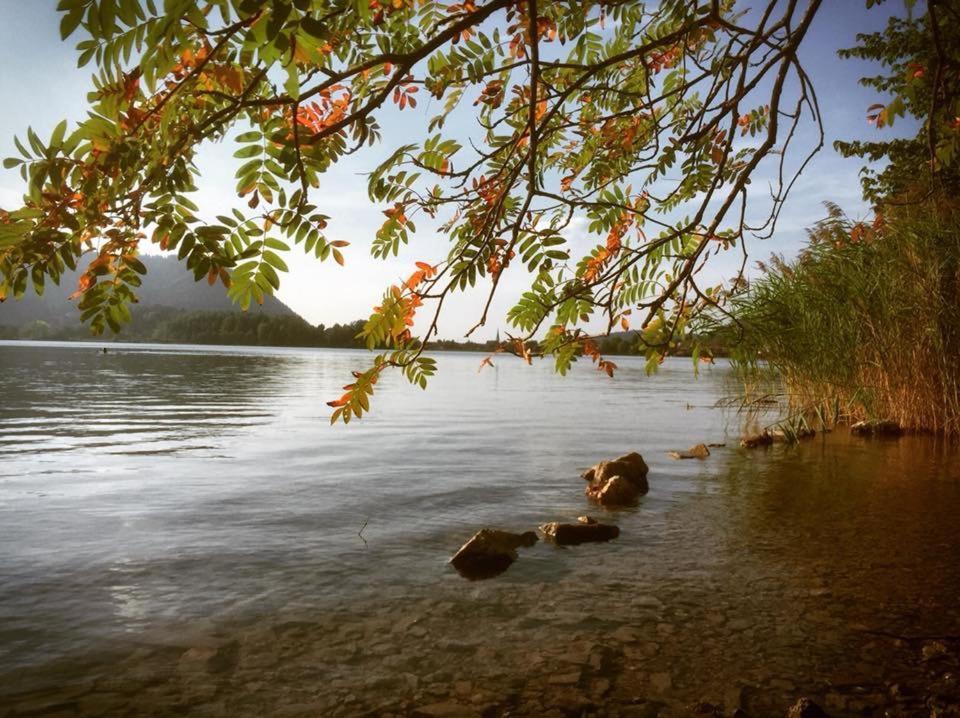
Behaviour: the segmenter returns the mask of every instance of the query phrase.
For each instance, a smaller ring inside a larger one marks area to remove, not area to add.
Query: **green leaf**
[[[74,32],[80,24],[83,18],[84,10],[83,5],[78,8],[70,11],[61,18],[60,27],[60,36],[63,41]]]
[[[283,272],[287,272],[288,268],[283,259],[273,252],[269,250],[265,250],[262,256],[264,261],[268,264]]]

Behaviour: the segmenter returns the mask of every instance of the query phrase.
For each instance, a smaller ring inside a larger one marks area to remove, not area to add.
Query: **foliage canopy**
[[[363,414],[381,371],[394,366],[422,386],[435,367],[422,348],[434,335],[447,296],[479,284],[488,288],[477,326],[482,325],[505,271],[526,273],[530,284],[507,316],[516,333],[500,349],[525,357],[551,354],[561,374],[579,357],[590,357],[602,371],[614,372],[583,325],[600,317],[608,328],[638,326],[653,368],[699,313],[726,302],[722,287],[699,287],[696,274],[712,256],[741,246],[749,232],[770,232],[792,181],[787,149],[803,117],[819,122],[817,100],[796,53],[821,0],[769,0],[744,13],[730,0],[639,2],[635,0],[463,0],[100,0],[59,0],[62,36],[79,35],[79,63],[97,68],[87,118],[72,130],[61,122],[47,140],[30,131],[6,167],[19,167],[28,185],[23,208],[0,212],[0,298],[43,286],[80,262],[87,262],[75,294],[82,317],[96,333],[126,323],[144,268],[136,254],[146,242],[177,253],[196,278],[220,283],[244,307],[277,289],[293,248],[343,264],[345,243],[326,236],[328,216],[317,191],[323,173],[347,154],[364,151],[382,139],[381,121],[390,113],[415,108],[428,94],[441,109],[416,140],[393,149],[369,174],[369,197],[387,216],[369,247],[376,258],[396,255],[423,216],[438,223],[450,246],[446,255],[417,262],[406,282],[388,288],[361,331],[367,344],[382,351],[332,405],[335,421]],[[227,139],[236,143],[237,189],[250,211],[231,210],[209,222],[188,197],[199,181],[196,153],[204,143]],[[767,157],[779,170],[765,221],[748,225],[750,177]],[[585,218],[592,245],[576,252],[568,232],[574,218]],[[460,113],[473,118],[469,138],[448,119]]]
[[[909,116],[919,127],[913,138],[864,141],[837,141],[834,146],[844,155],[864,158],[869,164],[864,167],[862,180],[865,197],[875,204],[922,200],[936,193],[951,194],[960,189],[960,17],[960,4],[954,0],[928,0],[924,13],[914,13],[914,0],[907,0],[907,17],[892,16],[883,31],[857,35],[857,46],[839,51],[842,58],[857,58],[877,63],[886,70],[883,74],[862,78],[862,84],[890,97],[889,102],[877,103],[868,108],[868,121],[879,129],[893,125],[898,118]]]

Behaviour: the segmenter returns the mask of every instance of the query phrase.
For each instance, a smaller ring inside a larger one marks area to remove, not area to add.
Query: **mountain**
[[[147,269],[142,286],[136,290],[140,302],[130,307],[136,324],[140,315],[155,314],[157,310],[240,312],[240,308],[229,299],[223,286],[219,284],[211,286],[205,281],[195,282],[191,273],[174,257],[142,255],[141,259]],[[39,321],[45,322],[52,329],[63,329],[79,324],[79,313],[74,302],[67,297],[76,290],[79,271],[68,271],[61,277],[60,286],[47,282],[43,296],[37,297],[30,288],[21,300],[8,299],[0,305],[0,326],[17,327]],[[248,313],[292,317],[299,315],[276,298],[266,297],[263,306],[252,305]]]

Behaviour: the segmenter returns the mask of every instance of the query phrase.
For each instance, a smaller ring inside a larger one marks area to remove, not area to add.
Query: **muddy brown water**
[[[727,369],[718,365],[694,379],[687,361],[672,361],[654,378],[628,358],[612,383],[584,366],[565,379],[506,360],[478,374],[479,355],[441,354],[439,376],[427,393],[386,380],[373,415],[358,426],[328,428],[325,403],[365,357],[356,352],[125,346],[100,355],[93,346],[5,344],[0,356],[0,716],[688,715],[698,701],[744,708],[750,716],[779,716],[800,695],[812,696],[836,715],[930,715],[923,694],[931,682],[951,680],[960,636],[960,452],[931,436],[865,441],[838,431],[795,446],[746,451],[735,446],[743,418],[714,406],[730,388]],[[496,579],[467,583],[445,564],[450,554],[479,526],[524,530],[550,520],[569,520],[586,512],[622,527],[615,543],[561,548],[539,543]],[[578,470],[632,448],[650,463],[651,491],[635,509],[607,512],[586,505]],[[674,461],[666,452],[701,442],[727,442],[704,461]]]

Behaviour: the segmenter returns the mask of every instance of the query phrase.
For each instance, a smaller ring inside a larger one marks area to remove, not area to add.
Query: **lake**
[[[717,405],[737,387],[727,366],[706,366],[696,378],[689,359],[670,359],[650,378],[638,358],[618,357],[619,370],[612,381],[584,362],[564,379],[549,366],[502,358],[478,372],[482,354],[438,353],[439,372],[425,392],[390,374],[379,383],[372,413],[356,424],[329,426],[327,405],[370,357],[358,351],[110,344],[106,355],[97,343],[0,343],[0,715],[285,715],[687,715],[696,701],[743,707],[751,716],[780,715],[800,695],[814,696],[836,715],[879,715],[892,704],[911,716],[933,681],[954,670],[960,630],[960,451],[933,436],[868,441],[839,430],[793,446],[740,450],[744,416]],[[497,579],[469,583],[446,563],[472,532],[487,526],[519,531],[588,513],[622,528],[613,543],[562,548],[539,542]],[[650,492],[635,509],[609,511],[588,505],[579,473],[593,462],[638,450],[650,466]],[[705,460],[673,461],[667,452],[702,442],[726,443]]]

